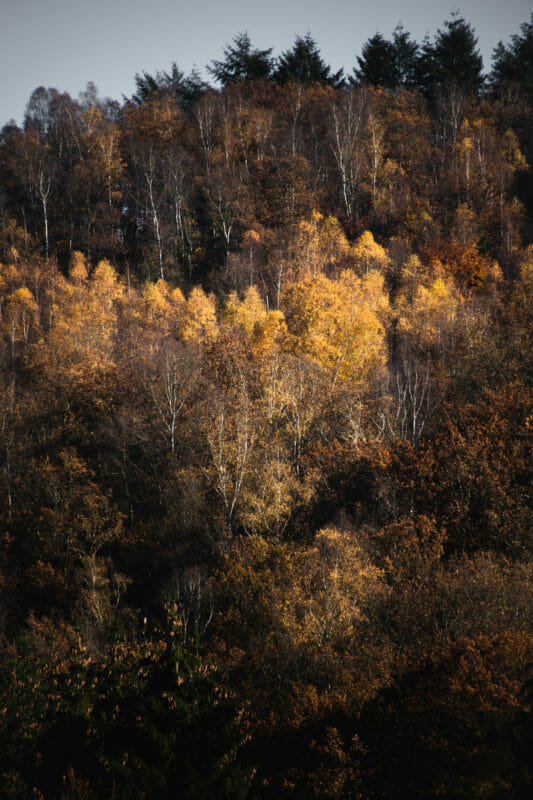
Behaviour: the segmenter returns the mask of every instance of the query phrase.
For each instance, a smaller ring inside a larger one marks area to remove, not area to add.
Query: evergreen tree
[[[271,76],[274,61],[271,57],[272,47],[265,50],[253,49],[248,34],[244,32],[234,37],[233,44],[227,45],[224,49],[224,60],[220,61],[215,60],[211,62],[211,66],[207,66],[209,73],[215,77],[218,82],[225,86],[232,83],[251,80],[268,80]]]
[[[132,96],[132,100],[139,105],[157,94],[161,96],[169,95],[182,107],[189,107],[210,87],[202,79],[196,68],[187,76],[177,67],[176,63],[172,61],[170,72],[158,71],[153,76],[146,72],[135,75],[136,93]]]
[[[350,82],[354,84],[361,83],[384,87],[392,90],[400,86],[409,89],[416,87],[416,75],[419,46],[411,38],[400,23],[394,31],[392,41],[385,39],[379,31],[364,44],[361,57],[357,57],[359,68],[354,68],[355,78],[351,78]]]
[[[477,94],[483,85],[482,68],[482,58],[477,47],[477,39],[471,26],[457,14],[452,14],[452,18],[444,22],[444,28],[438,30],[433,44],[427,37],[423,43],[418,64],[418,81],[421,88],[429,97],[453,86],[469,94]]]
[[[394,89],[397,84],[397,73],[394,47],[392,43],[384,38],[382,34],[378,32],[363,45],[361,57],[357,57],[359,68],[354,68],[354,73],[358,82],[375,86],[379,85],[389,89]]]
[[[496,93],[509,86],[519,86],[529,97],[533,96],[533,13],[530,22],[523,23],[520,28],[521,33],[512,35],[510,44],[506,46],[500,41],[494,51],[493,58],[493,67],[490,82]]]
[[[212,797],[244,800],[248,793],[250,772],[240,764],[238,756],[244,737],[238,727],[239,708],[218,682],[213,668],[198,655],[193,644],[185,642],[181,623],[174,606],[168,608],[168,622],[154,639],[135,644],[118,644],[103,656],[91,658],[81,641],[63,661],[37,668],[29,657],[14,656],[0,683],[0,695],[7,712],[0,714],[0,732],[5,749],[0,764],[0,784],[16,786],[16,792],[0,793],[0,797],[29,797],[35,785],[35,797],[67,797],[62,787],[70,788],[69,797],[143,798],[155,800],[171,797],[203,798]]]
[[[411,39],[409,32],[404,31],[402,24],[398,24],[393,33],[392,43],[394,54],[397,85],[407,89],[412,89],[416,87],[417,64],[419,56],[419,46],[417,42]]]
[[[302,84],[311,84],[316,83],[330,85],[337,88],[343,85],[343,69],[333,74],[330,66],[323,61],[316,43],[308,32],[305,37],[297,36],[293,48],[283,53],[278,59],[278,66],[273,76],[275,81],[282,85],[290,81]]]

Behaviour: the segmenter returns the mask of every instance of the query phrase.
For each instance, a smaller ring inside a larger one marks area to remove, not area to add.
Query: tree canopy
[[[292,49],[286,51],[279,56],[276,69],[273,74],[274,80],[282,85],[288,82],[300,83],[305,85],[314,83],[330,85],[337,88],[343,83],[343,68],[333,74],[330,66],[322,59],[319,48],[309,32],[304,36],[297,36]]]
[[[290,77],[253,78],[254,53],[271,70],[271,51],[255,51],[244,33],[227,48],[227,81],[186,96],[187,79],[179,68],[137,75],[137,93],[122,104],[100,98],[93,84],[77,98],[40,86],[30,97],[23,125],[6,125],[0,135],[0,792],[1,800],[164,800],[176,796],[200,800],[515,800],[531,796],[531,679],[533,656],[533,551],[531,466],[533,314],[533,104],[519,75],[475,93],[464,51],[451,71],[432,54],[432,82],[415,84],[419,46],[398,26],[388,41],[378,33],[364,47],[357,79],[339,86],[310,36],[303,40]],[[529,23],[501,53],[512,62],[531,37]],[[451,35],[452,22],[427,47],[436,52]]]
[[[164,71],[157,71],[154,76],[146,72],[134,76],[136,91],[132,97],[133,101],[139,105],[146,101],[150,98],[156,96],[162,97],[167,96],[173,98],[181,107],[188,107],[198,100],[202,94],[208,87],[207,83],[201,78],[197,70],[193,70],[187,77],[178,67],[176,63],[172,62],[170,72]]]
[[[419,61],[419,83],[427,94],[431,95],[451,87],[455,87],[469,94],[478,94],[483,84],[482,70],[483,66],[482,58],[477,47],[477,39],[473,29],[467,21],[456,13],[450,19],[445,21],[442,29],[438,29],[433,41],[427,39],[422,43]]]
[[[235,36],[231,43],[224,48],[224,60],[213,60],[207,69],[221,85],[228,85],[232,83],[259,79],[268,80],[271,75],[273,67],[272,48],[261,50],[253,48],[248,34],[244,32]]]
[[[500,41],[494,51],[493,58],[493,68],[491,78],[491,85],[496,91],[500,92],[510,87],[515,88],[520,87],[527,96],[533,96],[533,13],[530,21],[522,24],[519,33],[512,36],[509,44],[505,45]]]

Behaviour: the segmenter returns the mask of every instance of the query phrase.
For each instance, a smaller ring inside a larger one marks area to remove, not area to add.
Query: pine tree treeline
[[[0,798],[206,798],[382,800],[529,798],[530,666],[533,660],[531,484],[533,228],[531,102],[526,70],[530,24],[498,51],[490,89],[482,90],[474,32],[457,14],[421,47],[399,26],[389,42],[379,33],[367,42],[349,87],[323,60],[310,34],[276,60],[241,33],[211,66],[219,91],[173,64],[168,72],[137,75],[135,95],[121,105],[100,99],[91,85],[78,100],[41,87],[30,98],[23,127],[5,126],[0,145]]]

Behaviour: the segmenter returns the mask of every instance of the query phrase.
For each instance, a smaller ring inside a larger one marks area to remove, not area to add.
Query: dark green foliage
[[[416,88],[416,81],[417,63],[419,55],[419,46],[417,42],[411,39],[409,32],[404,31],[403,27],[400,23],[395,29],[393,33],[392,44],[394,50],[394,54],[396,75],[396,84],[406,89],[412,89]]]
[[[410,38],[410,34],[399,24],[394,30],[392,40],[386,40],[379,31],[363,45],[362,54],[357,60],[360,68],[354,68],[355,79],[351,77],[350,82],[357,85],[358,83],[379,86],[392,90],[401,87],[407,89],[416,88],[417,65],[419,50],[418,44]]]
[[[392,43],[384,38],[381,33],[377,33],[363,45],[362,54],[357,60],[360,68],[354,68],[354,72],[358,81],[362,83],[392,89],[398,84],[395,60],[395,52]]]
[[[331,68],[322,58],[316,43],[308,32],[305,37],[297,36],[293,48],[283,53],[278,59],[278,65],[273,77],[276,82],[282,85],[289,82],[304,84],[311,84],[315,83],[329,85],[335,87],[341,86],[343,82],[343,70],[332,73]]]
[[[274,60],[271,58],[272,48],[264,50],[253,49],[248,33],[244,32],[234,37],[233,44],[227,45],[224,49],[224,61],[213,60],[207,68],[219,83],[225,86],[233,83],[254,80],[268,80],[271,75]]]
[[[131,97],[135,103],[140,104],[148,100],[155,95],[172,97],[180,106],[186,108],[192,105],[209,87],[201,78],[197,70],[193,70],[187,77],[177,66],[173,61],[170,72],[158,71],[153,76],[146,72],[135,75],[136,93]]]
[[[490,84],[497,93],[501,93],[506,89],[518,88],[528,96],[533,96],[533,13],[530,22],[523,23],[520,28],[521,33],[512,35],[510,43],[506,46],[500,41],[494,51],[493,58],[493,68],[490,77]]]
[[[5,786],[11,787],[6,797],[29,797],[34,786],[47,798],[59,797],[63,787],[83,786],[89,797],[110,798],[167,798],[173,796],[192,798],[242,798],[247,796],[248,776],[235,759],[243,738],[236,728],[237,708],[218,683],[213,669],[183,642],[181,623],[172,607],[160,639],[155,637],[137,645],[116,645],[107,654],[92,659],[80,642],[61,663],[44,665],[40,673],[21,657],[4,664],[7,677],[2,688],[4,711],[0,719],[4,757],[0,773]]]
[[[453,14],[450,20],[446,20],[442,29],[438,30],[433,43],[428,38],[423,43],[419,60],[419,85],[428,97],[454,87],[468,94],[478,94],[483,84],[482,70],[483,66],[482,58],[477,47],[477,40],[473,29],[466,20],[457,14]]]

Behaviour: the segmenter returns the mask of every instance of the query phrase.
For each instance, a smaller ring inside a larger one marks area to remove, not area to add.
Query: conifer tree
[[[194,68],[188,76],[177,67],[176,63],[172,61],[170,72],[158,71],[153,76],[145,71],[141,74],[136,74],[134,78],[136,87],[136,91],[132,98],[135,103],[139,105],[156,95],[172,97],[180,106],[187,107],[191,105],[209,88],[207,83],[203,81],[198,71]]]
[[[354,68],[355,79],[351,77],[350,82],[354,84],[360,83],[394,89],[400,86],[409,89],[416,85],[416,71],[418,52],[419,48],[417,43],[410,38],[410,34],[404,30],[401,22],[394,30],[392,40],[385,39],[382,34],[378,32],[363,45],[362,54],[357,59],[359,66]]]
[[[393,89],[397,84],[397,80],[394,49],[392,43],[384,38],[382,34],[378,32],[364,43],[362,50],[362,55],[356,58],[360,68],[354,68],[354,73],[357,79],[361,83]]]
[[[494,90],[498,92],[511,85],[518,86],[529,96],[533,96],[533,13],[530,22],[523,23],[520,28],[521,33],[512,35],[510,43],[506,46],[500,41],[494,51],[493,58],[493,68],[490,78],[490,82]]]
[[[421,49],[421,55],[418,62],[419,84],[423,92],[430,96],[454,87],[468,94],[478,94],[483,84],[482,70],[483,66],[482,58],[477,47],[477,40],[473,29],[464,18],[454,12],[450,20],[446,20],[442,29],[438,30],[433,42],[426,38]]]
[[[332,73],[331,68],[322,58],[316,43],[308,31],[305,37],[297,36],[293,48],[283,53],[278,59],[278,66],[273,76],[275,81],[282,85],[289,82],[304,84],[311,84],[316,83],[330,85],[338,89],[343,83],[343,70]]]
[[[394,54],[397,84],[407,89],[412,89],[416,87],[416,78],[417,62],[419,55],[419,46],[417,42],[411,39],[409,32],[405,31],[400,22],[396,27],[393,33],[392,42]]]
[[[272,47],[264,50],[253,49],[248,33],[244,32],[234,37],[233,43],[224,48],[224,57],[222,61],[214,60],[207,67],[210,74],[214,76],[216,80],[224,86],[232,83],[253,80],[268,80],[271,76],[273,61],[271,57]]]

